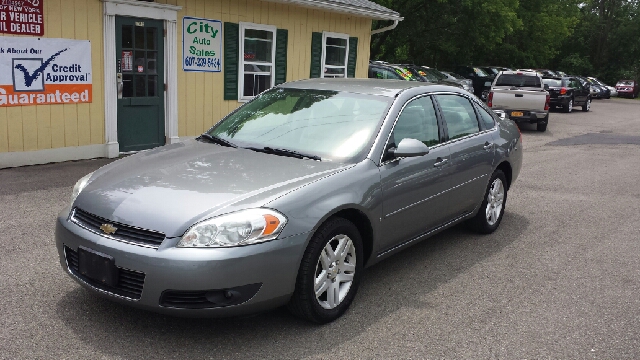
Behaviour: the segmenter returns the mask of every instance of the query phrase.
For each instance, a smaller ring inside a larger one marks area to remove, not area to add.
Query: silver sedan
[[[448,227],[464,222],[481,233],[489,234],[498,228],[504,213],[508,191],[519,174],[522,160],[521,136],[514,122],[497,116],[472,94],[454,87],[391,80],[317,79],[284,84],[267,91],[233,112],[200,137],[132,155],[108,165],[80,179],[74,189],[71,204],[58,215],[55,237],[62,268],[83,287],[117,301],[144,309],[186,316],[228,316],[251,313],[286,305],[294,315],[322,324],[340,317],[354,299],[364,269]]]

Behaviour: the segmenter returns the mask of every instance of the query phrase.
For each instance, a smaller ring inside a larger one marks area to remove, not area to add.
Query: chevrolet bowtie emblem
[[[117,228],[115,227],[111,224],[105,223],[107,224],[103,224],[100,226],[100,230],[101,230],[106,234],[112,234],[116,232]]]

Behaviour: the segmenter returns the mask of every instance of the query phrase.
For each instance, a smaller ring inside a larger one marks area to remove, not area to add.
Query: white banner
[[[79,40],[29,37],[0,37],[0,106],[21,106],[30,105],[92,102],[91,56],[91,45],[89,40]]]
[[[221,21],[189,17],[183,17],[183,71],[190,71],[220,72],[222,61],[222,25]]]

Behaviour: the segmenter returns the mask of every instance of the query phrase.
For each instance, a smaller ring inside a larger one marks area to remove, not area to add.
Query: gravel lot
[[[53,236],[56,213],[68,202],[73,184],[81,176],[110,161],[103,159],[0,170],[0,358],[13,359],[54,358],[304,358],[525,359],[529,358],[578,359],[639,359],[640,351],[640,101],[615,99],[594,101],[591,112],[552,113],[547,133],[537,133],[532,126],[523,126],[525,158],[521,175],[510,191],[506,214],[499,230],[490,236],[478,236],[459,226],[420,243],[367,270],[355,303],[342,319],[322,327],[297,320],[281,309],[252,317],[221,320],[174,318],[132,309],[92,295],[69,278],[59,266]]]

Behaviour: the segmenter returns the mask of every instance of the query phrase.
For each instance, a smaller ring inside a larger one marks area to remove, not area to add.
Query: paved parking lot
[[[509,194],[507,209],[499,231],[489,236],[478,236],[461,227],[452,228],[367,270],[353,306],[340,320],[322,327],[297,320],[281,309],[253,317],[223,320],[174,318],[132,309],[92,295],[70,279],[59,266],[53,238],[55,215],[69,200],[72,186],[78,178],[109,161],[103,159],[0,170],[0,358],[12,359],[53,358],[277,358],[310,358],[327,359],[380,358],[515,359],[538,358],[593,359],[640,359],[640,101],[615,99],[594,101],[591,112],[552,113],[547,133],[537,133],[534,126],[523,126],[524,158],[522,173]]]

